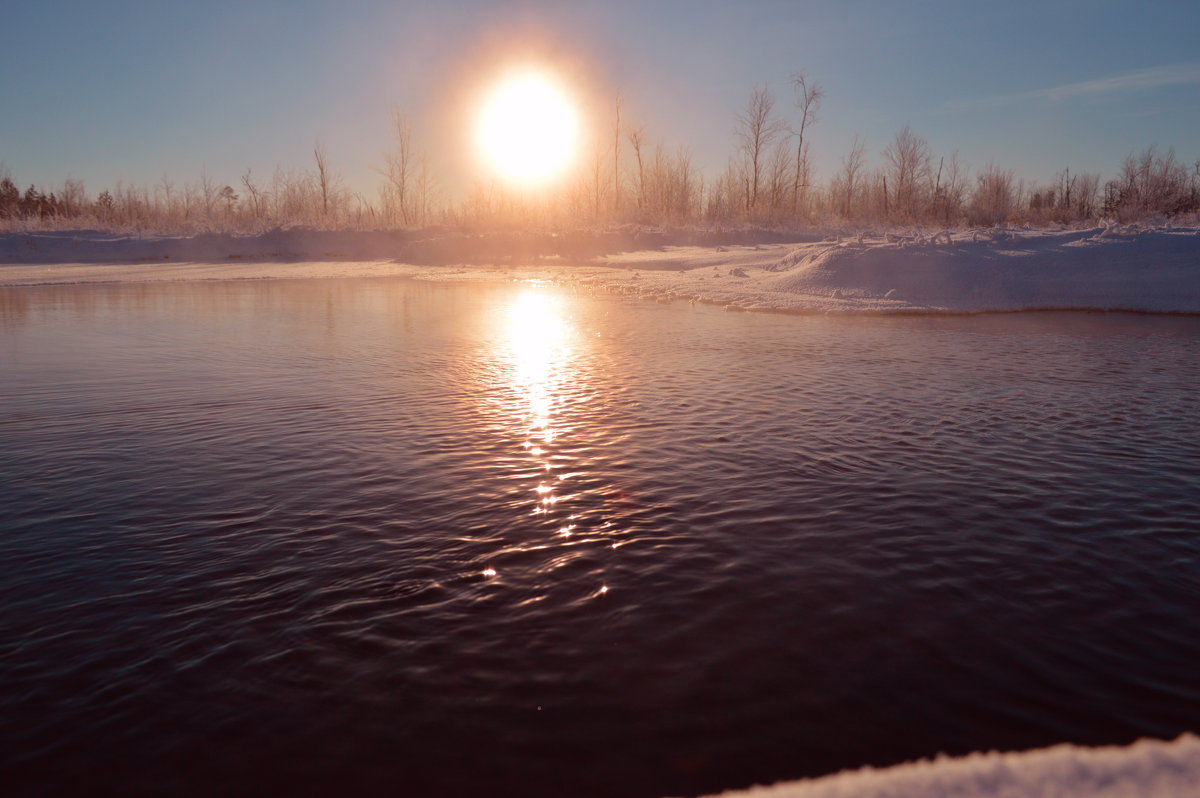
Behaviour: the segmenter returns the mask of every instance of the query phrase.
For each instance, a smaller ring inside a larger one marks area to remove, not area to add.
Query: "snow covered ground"
[[[775,233],[740,234],[752,243],[717,244],[739,236],[702,233],[449,236],[419,238],[403,233],[347,233],[288,230],[251,237],[212,235],[189,238],[137,238],[65,233],[0,235],[0,285],[90,282],[255,278],[335,277],[397,275],[430,280],[550,279],[587,290],[615,292],[663,302],[690,300],[722,305],[728,309],[801,312],[958,313],[1036,309],[1088,309],[1200,313],[1200,229],[1127,227],[1070,231],[982,231],[931,236],[866,235],[782,244]]]
[[[1066,744],[1022,753],[975,753],[959,758],[941,758],[882,769],[866,768],[818,778],[724,793],[721,798],[1084,798],[1197,798],[1200,794],[1200,737],[1185,735],[1172,742],[1145,740],[1123,747],[1084,748]]]

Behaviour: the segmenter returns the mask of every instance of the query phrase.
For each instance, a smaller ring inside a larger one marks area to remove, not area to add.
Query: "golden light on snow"
[[[579,131],[578,111],[565,89],[550,73],[527,69],[510,74],[493,87],[485,97],[478,115],[475,131],[479,150],[487,166],[504,179],[523,187],[533,187],[546,182],[561,174],[577,152]]]

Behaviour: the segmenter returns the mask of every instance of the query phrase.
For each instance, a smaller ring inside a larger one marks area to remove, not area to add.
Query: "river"
[[[1168,737],[1200,726],[1200,317],[1054,312],[912,317],[735,314],[684,302],[661,304],[534,283],[452,285],[364,278],[349,280],[257,280],[0,288],[0,711],[6,740],[0,766],[17,794],[299,794],[659,796],[693,794],[948,753]]]

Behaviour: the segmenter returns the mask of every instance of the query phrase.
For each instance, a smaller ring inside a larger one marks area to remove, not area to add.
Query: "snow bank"
[[[961,313],[1031,309],[1100,309],[1169,312],[1200,312],[1200,230],[1117,233],[1110,229],[1068,232],[1026,232],[991,236],[939,234],[936,240],[888,238],[803,245],[783,252],[778,246],[731,253],[725,264],[663,276],[656,273],[639,274],[641,290],[667,291],[745,309],[835,312],[942,312]],[[661,253],[629,253],[605,259],[608,264],[633,269],[656,269]]]
[[[1173,742],[1142,740],[1126,747],[1085,748],[1066,744],[1022,753],[976,753],[960,758],[944,757],[882,769],[865,768],[824,777],[723,793],[721,798],[1130,798],[1200,798],[1200,738],[1185,734]]]
[[[1085,231],[1015,231],[901,237],[891,235],[802,243],[781,243],[763,232],[740,233],[752,242],[715,244],[717,234],[683,230],[668,234],[649,231],[555,234],[359,233],[286,230],[252,237],[134,238],[74,233],[0,235],[0,284],[284,277],[331,277],[396,275],[431,280],[549,279],[593,291],[604,291],[660,301],[689,300],[721,305],[728,309],[796,312],[961,313],[1039,309],[1084,309],[1200,313],[1200,229],[1099,228]]]
[[[993,241],[967,241],[953,244],[876,246],[854,243],[830,248],[804,259],[799,265],[763,282],[765,290],[798,294],[832,295],[840,291],[843,297],[870,300],[892,299],[916,309],[963,311],[1002,310],[1014,308],[1116,308],[1142,310],[1188,310],[1200,308],[1200,238],[1190,231],[1185,234],[1159,232],[1122,237],[1091,233],[1046,234]]]

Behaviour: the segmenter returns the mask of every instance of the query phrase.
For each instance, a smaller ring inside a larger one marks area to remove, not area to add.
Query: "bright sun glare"
[[[559,175],[575,153],[577,147],[578,123],[576,111],[564,89],[548,74],[532,71],[527,71],[511,75],[493,88],[485,100],[479,115],[476,134],[481,151],[488,165],[505,179],[524,186],[534,186]]]

